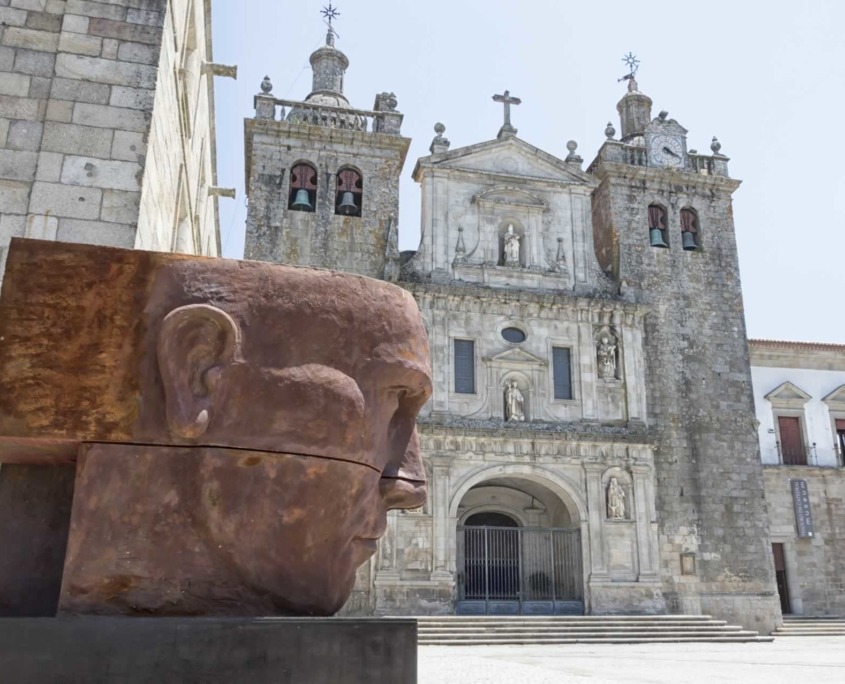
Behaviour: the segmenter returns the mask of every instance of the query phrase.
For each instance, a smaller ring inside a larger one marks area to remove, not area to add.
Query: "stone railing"
[[[596,158],[588,169],[588,173],[592,173],[600,162],[644,167],[648,166],[648,156],[646,147],[626,144],[621,142],[609,140],[605,142]],[[722,155],[709,155],[689,154],[686,171],[702,175],[729,177],[727,165],[729,159]]]
[[[688,156],[689,162],[689,170],[700,175],[704,175],[728,177],[728,171],[727,166],[728,158],[722,155],[707,155],[691,154]]]
[[[267,120],[289,121],[293,123],[357,131],[399,135],[403,116],[400,112],[391,110],[381,111],[362,110],[281,99],[268,95],[255,95],[255,119]],[[292,119],[286,119],[292,113]]]

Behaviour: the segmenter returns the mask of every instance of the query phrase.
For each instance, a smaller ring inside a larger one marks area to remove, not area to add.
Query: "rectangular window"
[[[454,367],[455,393],[475,394],[475,389],[474,341],[454,339]]]
[[[561,347],[552,347],[552,354],[554,397],[556,399],[572,399],[571,373],[570,366],[570,349]]]
[[[835,423],[839,463],[840,466],[845,466],[845,420],[837,419],[836,418]],[[0,259],[2,259],[2,251],[0,251]]]
[[[780,447],[782,463],[788,465],[807,465],[807,457],[802,438],[800,420],[798,417],[778,416],[778,425],[780,437]]]

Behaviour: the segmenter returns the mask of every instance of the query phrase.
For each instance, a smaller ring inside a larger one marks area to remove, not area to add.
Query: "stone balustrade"
[[[593,172],[600,162],[645,167],[649,166],[647,148],[643,146],[630,145],[616,141],[607,141],[601,148],[597,157],[588,169],[589,174]],[[713,155],[687,154],[688,163],[686,171],[702,175],[729,177],[727,165],[729,159],[723,155]]]
[[[280,99],[269,95],[255,95],[255,119],[287,121],[293,123],[357,131],[399,135],[403,116],[400,112],[393,110],[380,111],[364,110]],[[292,113],[293,117],[288,118]]]

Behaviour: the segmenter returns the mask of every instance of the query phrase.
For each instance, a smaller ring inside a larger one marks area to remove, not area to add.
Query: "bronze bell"
[[[342,194],[340,203],[337,208],[337,213],[348,216],[356,214],[358,212],[358,208],[355,202],[353,193],[349,191],[342,192]]]
[[[667,248],[670,246],[664,242],[663,237],[663,232],[658,228],[650,228],[650,244],[652,247]]]
[[[308,190],[304,189],[298,189],[296,193],[294,201],[291,206],[292,209],[309,211],[313,209],[313,205],[311,203]]]
[[[683,250],[689,251],[693,251],[698,249],[694,233],[685,230],[682,234],[682,246]]]

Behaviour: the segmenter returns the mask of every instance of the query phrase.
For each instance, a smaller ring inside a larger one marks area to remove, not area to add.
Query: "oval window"
[[[526,334],[521,329],[513,327],[509,327],[502,330],[501,335],[507,341],[513,343],[520,343],[526,340]]]

